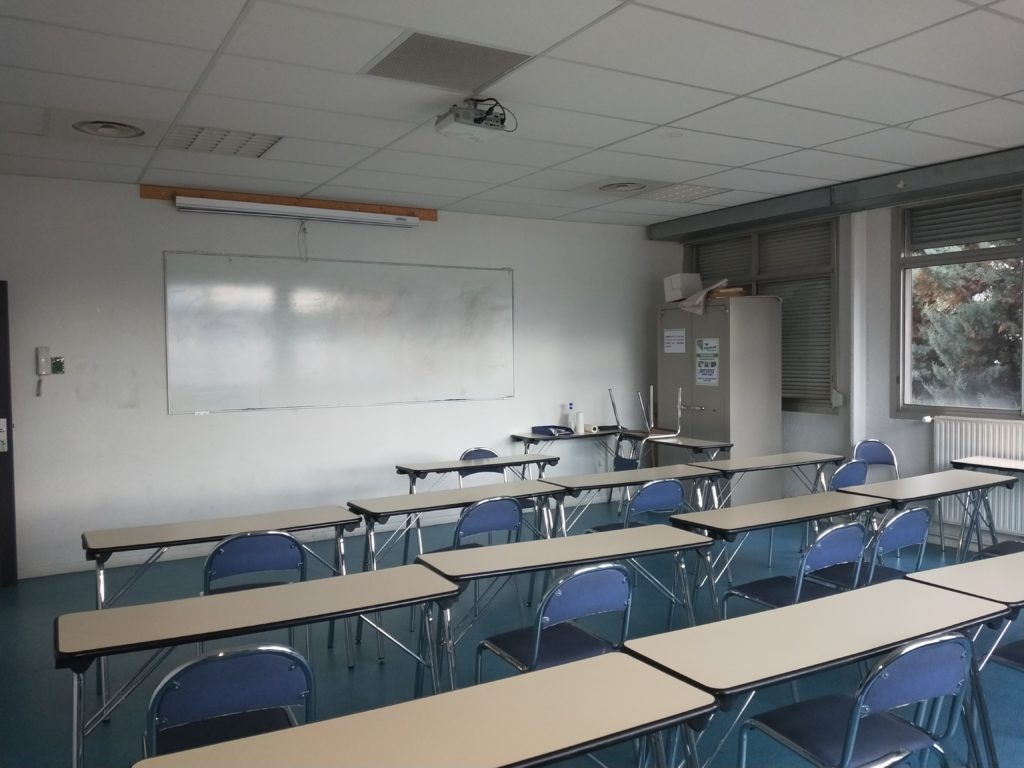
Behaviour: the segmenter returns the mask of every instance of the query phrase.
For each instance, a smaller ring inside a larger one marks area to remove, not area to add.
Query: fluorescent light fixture
[[[397,227],[416,227],[419,223],[419,218],[412,216],[396,215],[332,209],[261,203],[219,199],[175,196],[175,205],[180,210],[190,212],[217,213],[308,220],[327,221]]]

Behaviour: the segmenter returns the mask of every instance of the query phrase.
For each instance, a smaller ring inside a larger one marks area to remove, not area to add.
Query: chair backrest
[[[834,472],[829,481],[828,490],[836,490],[856,485],[862,485],[866,482],[868,467],[867,463],[858,459],[852,459],[840,465]]]
[[[886,517],[875,537],[871,550],[870,565],[865,583],[872,583],[876,566],[881,556],[911,547],[918,547],[918,554],[915,564],[908,571],[919,570],[922,564],[930,526],[930,510],[925,507],[916,507],[899,511]]]
[[[855,571],[852,583],[856,584],[858,580],[866,541],[866,528],[861,522],[849,522],[832,526],[819,533],[803,555],[795,586],[795,602],[799,602],[804,577],[822,569],[841,564],[854,564]]]
[[[501,467],[483,467],[479,468],[462,469],[458,471],[459,482],[459,486],[462,487],[464,478],[476,474],[498,474],[502,476],[503,480],[506,478],[505,469]],[[492,458],[498,457],[497,453],[491,449],[484,447],[475,447],[463,451],[459,458],[461,460],[466,460]]]
[[[301,543],[290,534],[280,531],[256,531],[233,535],[219,542],[207,558],[204,567],[204,592],[210,593],[216,582],[246,575],[262,574],[275,576],[279,582],[283,576],[285,581],[303,581],[306,577],[306,555]]]
[[[507,497],[495,497],[473,503],[464,509],[456,526],[453,545],[456,549],[465,544],[467,539],[483,534],[498,532],[508,532],[518,541],[522,522],[522,505],[518,499]]]
[[[304,720],[309,723],[314,717],[315,702],[312,670],[304,657],[293,649],[278,645],[255,645],[217,651],[188,661],[171,671],[156,687],[150,701],[147,714],[146,745],[150,754],[160,754],[160,733],[168,729],[223,716],[263,710],[302,707],[305,711]]]
[[[895,479],[900,477],[897,460],[894,451],[883,441],[876,439],[866,439],[858,442],[854,447],[853,458],[864,462],[871,466],[890,466]]]
[[[543,597],[538,607],[534,637],[534,647],[530,669],[535,666],[544,632],[560,624],[604,613],[622,612],[622,619],[619,636],[614,643],[620,646],[625,640],[628,629],[631,604],[631,584],[628,572],[622,565],[606,563],[582,568],[564,577],[550,587]]]
[[[683,511],[685,499],[685,492],[681,482],[676,479],[662,479],[651,481],[645,484],[635,493],[628,506],[626,518],[647,513],[660,513],[675,514]]]
[[[841,765],[848,765],[852,756],[860,720],[871,715],[922,702],[934,701],[938,704],[947,697],[953,700],[949,707],[933,706],[933,715],[927,729],[934,738],[940,740],[952,735],[959,718],[961,705],[972,681],[973,651],[971,641],[960,633],[948,633],[907,644],[886,655],[869,672],[857,692],[856,705],[852,708]],[[945,722],[939,727],[940,711],[945,711]]]

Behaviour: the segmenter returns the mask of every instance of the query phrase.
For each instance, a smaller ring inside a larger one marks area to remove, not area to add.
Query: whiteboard
[[[513,270],[186,252],[165,252],[166,324],[168,409],[171,414],[259,409],[344,406],[448,400],[510,398],[513,394]]]

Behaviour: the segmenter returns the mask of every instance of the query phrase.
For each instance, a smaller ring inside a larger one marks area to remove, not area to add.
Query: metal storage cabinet
[[[709,300],[702,316],[682,310],[678,304],[666,304],[659,309],[656,423],[661,428],[676,430],[677,392],[682,386],[683,417],[681,434],[701,439],[731,441],[734,446],[729,456],[736,458],[781,452],[781,300],[770,295]],[[748,473],[732,498],[733,505],[781,497],[781,474],[777,472]],[[680,448],[659,447],[659,463],[665,464],[688,460]]]

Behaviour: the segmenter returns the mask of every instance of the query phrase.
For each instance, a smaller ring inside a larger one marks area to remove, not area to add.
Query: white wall
[[[510,400],[167,416],[166,400],[162,253],[168,249],[288,256],[298,254],[297,222],[178,213],[169,202],[139,200],[135,186],[0,176],[0,229],[4,234],[0,278],[9,281],[12,335],[13,420],[20,576],[26,577],[86,567],[78,537],[86,530],[343,502],[353,498],[406,492],[406,481],[394,473],[395,462],[448,458],[473,445],[488,445],[501,452],[519,451],[507,435],[558,418],[560,403],[570,398],[595,422],[611,421],[606,388],[629,394],[654,381],[654,306],[661,300],[661,277],[680,269],[682,251],[677,245],[647,242],[643,228],[441,213],[439,222],[405,230],[323,223],[308,224],[308,252],[313,257],[514,268],[515,290],[515,397]],[[43,344],[66,359],[66,375],[46,377],[41,397],[35,397],[34,348]],[[560,474],[603,467],[603,457],[592,447],[566,445]]]

